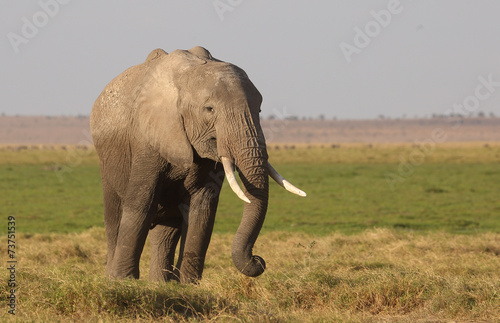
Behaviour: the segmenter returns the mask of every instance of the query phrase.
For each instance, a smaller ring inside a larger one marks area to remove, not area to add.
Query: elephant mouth
[[[221,159],[224,169],[226,177],[231,188],[236,195],[241,199],[247,203],[251,203],[250,201],[241,188],[236,179],[234,162],[230,159],[226,157],[221,157]],[[305,192],[299,189],[292,184],[279,174],[269,162],[266,162],[264,166],[268,169],[269,176],[285,189],[290,192],[303,197],[308,196]]]
[[[221,160],[216,156],[218,156],[217,147],[217,139],[214,135],[210,135],[203,138],[193,144],[193,148],[197,155],[201,157],[202,158],[206,158],[211,159],[217,162]]]

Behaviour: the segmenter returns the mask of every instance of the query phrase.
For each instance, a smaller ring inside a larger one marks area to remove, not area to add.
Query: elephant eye
[[[205,110],[211,113],[215,112],[214,111],[213,107],[205,107]]]

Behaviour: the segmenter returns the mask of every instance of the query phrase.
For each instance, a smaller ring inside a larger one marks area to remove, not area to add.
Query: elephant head
[[[258,276],[265,270],[265,263],[263,259],[252,254],[253,247],[264,221],[267,209],[269,190],[268,175],[286,189],[301,196],[305,196],[304,192],[296,188],[279,175],[269,163],[264,135],[260,124],[259,115],[262,97],[245,72],[236,66],[213,58],[207,50],[201,47],[196,47],[188,51],[177,50],[169,54],[160,49],[153,51],[148,57],[145,63],[144,82],[134,93],[135,110],[138,130],[146,137],[147,142],[169,162],[179,167],[189,168],[195,158],[206,158],[223,164],[226,176],[233,191],[246,202],[241,222],[235,236],[232,248],[232,256],[235,266],[244,274],[250,276]],[[243,191],[239,186],[234,173],[236,166],[243,186]]]

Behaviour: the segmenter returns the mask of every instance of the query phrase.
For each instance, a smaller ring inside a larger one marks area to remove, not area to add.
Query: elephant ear
[[[154,50],[148,57],[145,64],[146,74],[140,85],[135,102],[135,109],[138,129],[142,138],[145,138],[146,142],[171,164],[185,168],[189,168],[193,161],[193,149],[188,139],[184,128],[183,121],[178,109],[179,93],[172,79],[173,73],[169,65],[164,62],[170,56],[163,51]]]

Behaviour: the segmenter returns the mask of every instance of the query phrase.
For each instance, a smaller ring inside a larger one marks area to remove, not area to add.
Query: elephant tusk
[[[246,196],[239,185],[236,179],[234,171],[234,165],[232,161],[228,158],[227,157],[223,157],[221,158],[225,173],[227,179],[230,186],[233,191],[239,198],[248,203],[252,203],[251,202]]]
[[[269,173],[272,179],[276,181],[277,183],[288,191],[295,194],[303,197],[307,196],[307,194],[293,185],[281,176],[272,166],[268,161],[267,165]]]

